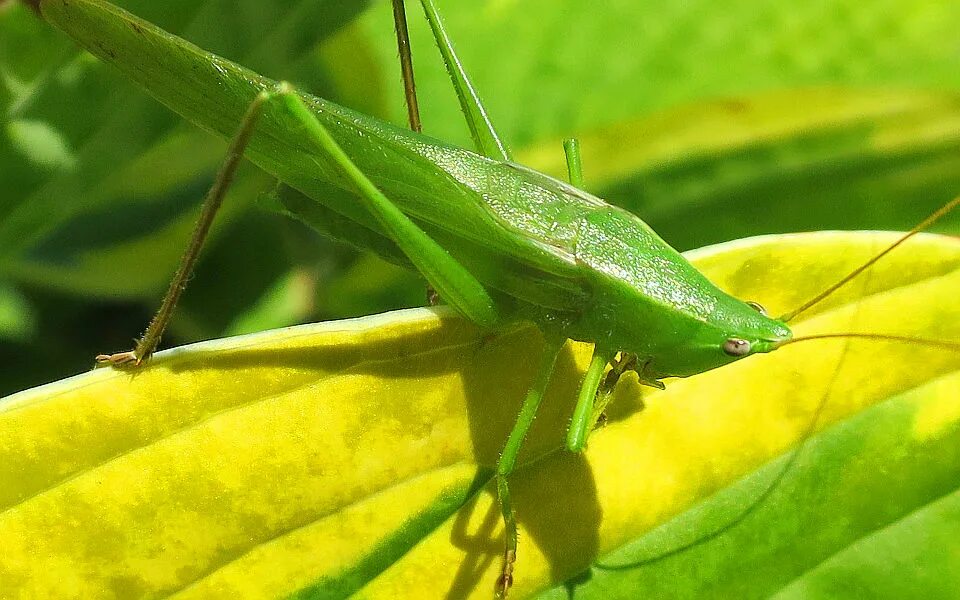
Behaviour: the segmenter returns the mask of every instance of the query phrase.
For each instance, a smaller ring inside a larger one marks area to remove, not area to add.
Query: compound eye
[[[751,344],[746,340],[735,338],[730,338],[724,342],[722,349],[725,353],[731,356],[740,357],[750,354]]]
[[[746,304],[755,310],[759,313],[764,316],[768,316],[766,311],[764,307],[760,304],[756,302],[752,301],[747,301]]]

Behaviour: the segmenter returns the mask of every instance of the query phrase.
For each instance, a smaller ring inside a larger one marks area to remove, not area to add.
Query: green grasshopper
[[[664,378],[690,376],[802,340],[830,337],[858,337],[926,343],[956,350],[956,344],[876,334],[832,334],[795,338],[786,323],[848,282],[902,242],[960,205],[956,198],[854,272],[798,308],[778,318],[769,317],[759,305],[730,296],[714,285],[636,216],[579,189],[582,177],[576,142],[566,143],[570,184],[514,163],[452,47],[433,0],[421,0],[471,131],[476,153],[455,147],[296,91],[192,46],[187,52],[171,35],[101,0],[42,0],[42,14],[92,53],[111,63],[184,118],[231,139],[228,155],[203,205],[201,219],[159,311],[133,350],[96,357],[102,364],[141,366],[155,351],[241,158],[245,156],[283,182],[277,195],[291,202],[305,199],[330,222],[330,233],[415,267],[444,301],[482,328],[492,330],[520,321],[535,323],[546,341],[537,372],[496,466],[497,491],[505,529],[505,550],[496,594],[504,597],[512,585],[518,544],[517,527],[508,481],[564,343],[570,339],[594,344],[593,355],[581,385],[567,437],[569,451],[584,450],[599,411],[620,374],[630,369],[647,385],[662,388]],[[401,0],[393,0],[411,124],[417,130],[416,102]],[[115,50],[137,39],[144,52],[133,56]]]

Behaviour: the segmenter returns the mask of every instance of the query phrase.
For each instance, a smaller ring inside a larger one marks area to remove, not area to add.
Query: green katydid
[[[112,63],[185,118],[234,140],[228,157],[207,200],[201,224],[156,318],[134,351],[99,357],[105,362],[141,364],[152,354],[179,296],[237,162],[245,155],[290,187],[280,192],[312,197],[339,228],[332,233],[413,265],[444,300],[482,327],[493,329],[516,320],[533,321],[548,341],[515,426],[504,447],[497,470],[497,489],[507,532],[499,593],[509,590],[517,548],[517,527],[508,485],[523,439],[534,417],[562,344],[569,338],[592,343],[596,346],[574,409],[567,444],[572,451],[582,451],[593,427],[598,390],[614,385],[616,376],[600,383],[606,367],[619,355],[614,374],[633,369],[643,383],[659,387],[663,378],[690,376],[806,338],[793,338],[786,321],[845,283],[850,276],[783,318],[770,318],[756,305],[732,297],[717,288],[635,216],[578,189],[580,175],[575,144],[567,145],[572,186],[513,163],[454,52],[432,0],[421,0],[473,134],[477,153],[459,149],[300,93],[195,48],[189,56],[171,44],[169,35],[100,0],[43,0],[43,14],[93,53]],[[148,51],[138,56],[122,55],[111,48],[132,36],[148,39]],[[907,235],[919,231],[960,203],[955,199]],[[852,275],[870,266],[882,253]]]

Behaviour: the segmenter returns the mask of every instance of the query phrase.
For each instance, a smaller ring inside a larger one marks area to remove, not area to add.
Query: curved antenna
[[[785,463],[756,498],[744,509],[728,521],[710,532],[662,553],[636,561],[613,565],[609,564],[595,563],[594,568],[605,570],[628,570],[657,562],[680,554],[717,538],[746,520],[762,506],[779,487],[796,463],[802,451],[815,433],[824,410],[828,403],[834,385],[838,379],[850,345],[845,344],[823,394],[808,425],[799,438],[799,442],[790,452]]]
[[[941,207],[881,252],[870,259],[837,282],[816,296],[799,307],[783,315],[779,319],[784,322],[789,322],[797,316],[817,304],[869,268],[878,261],[910,238],[931,226],[937,221],[960,205],[960,195]]]
[[[814,411],[808,426],[799,438],[800,442],[789,454],[785,463],[755,499],[744,509],[728,521],[714,530],[691,541],[679,545],[667,551],[641,560],[618,564],[609,564],[595,563],[592,567],[604,570],[628,570],[657,562],[680,554],[717,538],[746,520],[760,508],[772,495],[786,478],[797,461],[802,451],[815,433],[849,351],[849,344],[845,344],[828,383],[826,389]],[[839,333],[815,334],[790,339],[780,344],[782,346],[803,341],[834,339],[866,339],[893,342],[905,342],[947,349],[960,352],[960,342],[954,342],[892,334],[851,333]]]
[[[728,521],[712,531],[664,552],[643,559],[617,564],[595,563],[592,567],[603,570],[626,570],[640,567],[673,557],[717,538],[748,519],[768,500],[786,478],[802,452],[815,433],[850,347],[848,342],[843,348],[824,393],[815,409],[809,425],[799,438],[799,443],[790,451],[784,464],[756,498],[745,508]],[[785,323],[810,308],[865,271],[884,256],[913,236],[927,228],[960,205],[960,196],[944,205],[884,250],[808,302],[781,317]],[[837,333],[815,334],[793,338],[782,342],[779,346],[806,341],[832,339],[868,339],[880,341],[912,343],[956,351],[960,351],[960,342],[954,342],[892,334],[881,334],[845,332]]]

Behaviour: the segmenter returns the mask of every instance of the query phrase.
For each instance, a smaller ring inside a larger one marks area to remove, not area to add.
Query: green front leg
[[[596,422],[595,413],[598,397],[598,391],[605,367],[613,358],[615,352],[605,351],[595,345],[590,365],[585,373],[567,435],[567,448],[572,452],[578,453],[583,451],[586,446],[587,440]]]
[[[598,391],[605,367],[613,359],[616,352],[607,350],[595,344],[590,364],[584,376],[567,435],[567,448],[572,452],[578,453],[583,451],[590,433],[596,422],[594,409],[597,404]],[[582,164],[579,141],[575,138],[568,138],[563,144],[570,183],[578,188],[583,186]]]
[[[565,340],[561,338],[547,339],[536,377],[525,398],[518,417],[501,454],[497,469],[497,491],[505,528],[505,548],[501,575],[497,582],[497,598],[505,598],[513,581],[513,569],[516,558],[518,543],[517,525],[507,479],[514,470],[520,449],[534,418],[552,374],[557,358]]]

